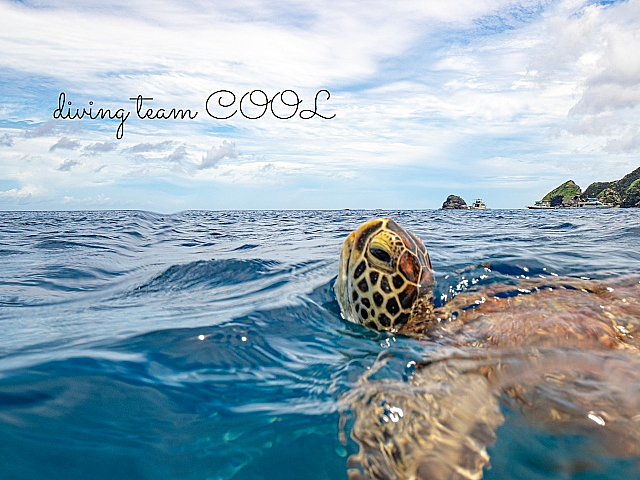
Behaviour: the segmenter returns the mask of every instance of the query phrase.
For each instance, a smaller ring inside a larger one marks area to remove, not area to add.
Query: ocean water
[[[384,351],[392,353],[398,366],[429,354],[423,341],[368,330],[342,321],[332,288],[337,272],[340,244],[363,221],[378,216],[390,216],[425,241],[438,279],[437,297],[466,287],[462,277],[489,265],[486,282],[515,282],[520,276],[538,273],[606,280],[628,275],[640,277],[640,211],[623,209],[602,211],[293,211],[187,212],[171,215],[132,211],[94,212],[0,212],[0,478],[15,479],[347,479],[347,457],[359,450],[354,441],[340,441],[341,399]],[[547,432],[521,420],[504,405],[505,422],[497,431],[498,441],[489,448],[493,468],[484,472],[487,479],[553,479],[640,478],[640,458],[595,453],[584,446],[598,440]]]

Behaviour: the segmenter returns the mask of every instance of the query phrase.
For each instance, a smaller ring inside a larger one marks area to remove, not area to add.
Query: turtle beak
[[[419,283],[419,296],[422,296],[432,292],[436,286],[437,282],[436,282],[434,273],[432,269],[429,260],[429,266],[425,266],[421,268],[421,270],[418,285]]]

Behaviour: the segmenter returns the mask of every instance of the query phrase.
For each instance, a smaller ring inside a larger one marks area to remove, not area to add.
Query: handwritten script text
[[[334,118],[337,114],[329,115],[323,114],[320,104],[330,99],[330,92],[325,89],[318,90],[315,95],[313,109],[299,109],[303,101],[294,90],[287,89],[270,96],[263,90],[257,89],[244,93],[238,102],[235,94],[231,90],[221,89],[210,94],[205,101],[205,109],[210,118],[217,120],[228,120],[238,113],[247,120],[256,120],[262,118],[269,110],[274,117],[281,120],[287,120],[297,116],[305,121],[317,117],[327,120]],[[61,92],[58,98],[58,106],[53,112],[53,118],[67,120],[88,118],[92,120],[100,119],[119,120],[115,138],[119,140],[123,137],[125,123],[132,112],[124,108],[113,109],[107,108],[95,108],[93,100],[88,102],[88,107],[74,107],[72,102],[67,99],[65,92]],[[129,97],[129,101],[135,102],[135,115],[140,120],[194,120],[200,112],[185,108],[150,108],[149,102],[154,101],[153,97],[145,97],[141,94],[134,97]]]

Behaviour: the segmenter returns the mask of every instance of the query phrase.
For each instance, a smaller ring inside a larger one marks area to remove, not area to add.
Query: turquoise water
[[[0,478],[19,479],[345,479],[348,456],[358,450],[355,442],[339,442],[339,400],[385,349],[393,353],[399,365],[425,357],[424,343],[374,332],[342,321],[332,290],[341,242],[364,220],[388,214],[422,238],[430,254],[442,295],[460,284],[464,267],[492,266],[485,282],[513,282],[519,275],[541,272],[597,279],[640,274],[640,217],[637,210],[581,211],[488,210],[484,211],[318,211],[194,212],[166,215],[141,212],[0,212]],[[546,433],[525,422],[504,406],[507,422],[498,429],[498,441],[489,449],[493,468],[485,473],[487,479],[552,479],[640,478],[638,459],[585,454],[590,438]]]

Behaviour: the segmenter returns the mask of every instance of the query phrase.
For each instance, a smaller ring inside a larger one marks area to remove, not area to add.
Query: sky
[[[137,209],[166,213],[195,209],[438,209],[449,194],[461,195],[468,203],[481,197],[490,208],[523,208],[570,178],[585,189],[590,182],[617,180],[640,165],[640,0],[612,1],[559,0],[555,1],[457,0],[402,1],[248,0],[227,1],[55,0],[0,1],[0,210],[64,210]],[[95,118],[68,118],[70,112],[90,110]],[[173,109],[185,117],[163,118]]]

